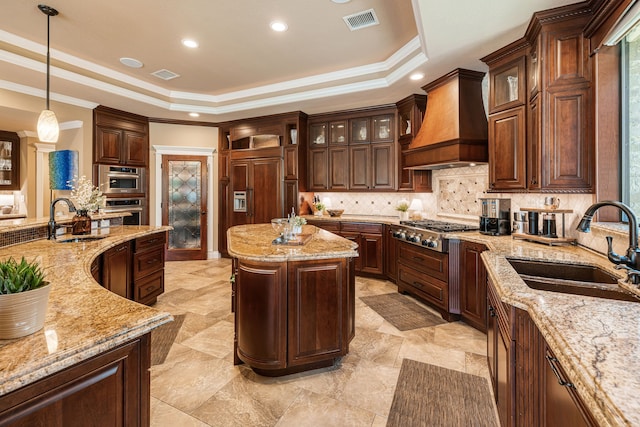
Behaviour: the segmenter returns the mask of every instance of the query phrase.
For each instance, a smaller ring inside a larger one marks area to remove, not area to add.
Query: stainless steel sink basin
[[[509,262],[527,285],[532,289],[556,292],[626,301],[640,302],[639,298],[619,287],[617,283],[618,278],[606,271],[594,266],[574,264],[570,264],[512,259],[508,259]]]
[[[76,236],[76,237],[54,240],[58,243],[76,243],[92,241],[101,240],[105,238],[107,236]]]

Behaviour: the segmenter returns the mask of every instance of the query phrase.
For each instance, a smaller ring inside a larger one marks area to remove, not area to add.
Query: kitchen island
[[[172,320],[170,315],[123,298],[105,289],[92,278],[91,263],[104,252],[123,243],[157,233],[165,233],[170,227],[122,226],[110,229],[103,239],[76,243],[61,243],[42,239],[0,248],[0,259],[25,257],[29,261],[36,260],[42,265],[46,279],[52,286],[44,328],[34,334],[18,339],[0,341],[0,425],[20,422],[24,425],[68,425],[70,419],[77,422],[81,417],[90,425],[149,425],[150,383],[149,370],[150,360],[150,330]],[[0,231],[14,232],[11,226],[5,226]],[[27,225],[22,222],[13,226],[21,229]]]
[[[307,242],[300,245],[274,244],[273,240],[278,236],[269,224],[232,226],[227,232],[229,254],[233,257],[232,284],[232,306],[235,321],[234,364],[246,363],[261,375],[278,376],[332,365],[336,359],[347,354],[355,332],[355,278],[352,260],[358,256],[357,245],[346,239],[311,225],[303,225],[301,234]]]

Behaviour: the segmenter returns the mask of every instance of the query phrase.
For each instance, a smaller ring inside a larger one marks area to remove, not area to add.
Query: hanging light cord
[[[50,108],[50,94],[49,96],[50,88],[50,17],[58,15],[58,11],[52,7],[45,5],[41,4],[37,6],[47,17],[47,58],[46,81],[46,109],[49,110]]]

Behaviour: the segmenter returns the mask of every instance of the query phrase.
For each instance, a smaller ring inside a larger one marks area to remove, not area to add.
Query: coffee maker
[[[502,235],[507,235],[511,234],[511,218],[510,207],[511,203],[510,199],[490,198],[481,198],[482,214],[479,221],[480,233],[484,234],[497,236]]]

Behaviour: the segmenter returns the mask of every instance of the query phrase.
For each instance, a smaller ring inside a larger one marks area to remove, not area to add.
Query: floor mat
[[[399,330],[404,331],[442,324],[446,323],[443,319],[415,303],[411,298],[399,293],[386,294],[371,296],[359,297],[362,301],[379,314]]]
[[[404,359],[402,365],[388,419],[387,427],[417,427],[421,426],[430,427],[466,427],[470,426],[485,427],[498,427],[497,417],[488,380],[485,378],[408,359]]]
[[[151,332],[151,365],[163,364],[175,339],[184,321],[185,315],[174,315],[174,321],[162,325]]]

